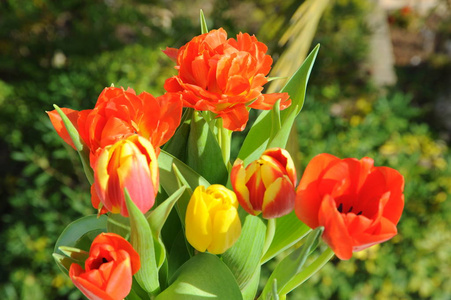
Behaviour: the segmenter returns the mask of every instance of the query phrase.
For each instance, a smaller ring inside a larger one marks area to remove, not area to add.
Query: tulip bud
[[[253,215],[257,215],[262,212],[263,218],[267,219],[280,217],[289,213],[293,210],[294,206],[295,198],[296,171],[292,160],[289,154],[286,150],[279,148],[265,150],[259,159],[252,162],[245,168],[242,161],[238,159],[235,162],[231,172],[231,182],[240,204],[247,212]]]
[[[201,252],[208,251],[214,254],[221,254],[231,247],[239,238],[241,231],[241,223],[237,212],[238,204],[235,193],[221,185],[216,184],[206,188],[203,186],[198,186],[194,192],[187,207],[185,222],[186,234],[187,239],[194,248]]]
[[[124,190],[126,187],[131,198],[141,212],[145,213],[154,205],[155,197],[158,191],[159,179],[158,166],[155,151],[150,141],[138,135],[131,135],[125,139],[120,140],[111,146],[105,147],[99,155],[95,163],[94,173],[95,181],[95,187],[99,200],[107,210],[113,213],[120,213],[124,216],[128,217],[128,213],[124,196]]]

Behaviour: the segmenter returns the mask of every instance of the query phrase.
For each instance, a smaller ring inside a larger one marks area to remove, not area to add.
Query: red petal
[[[52,110],[54,111],[47,112],[52,124],[54,127],[59,136],[68,144],[73,148],[76,150],[76,149],[72,140],[61,118],[56,110]],[[77,122],[79,115],[79,111],[74,110],[67,108],[61,108],[61,109],[65,115],[66,115],[77,130],[78,132],[78,126]]]

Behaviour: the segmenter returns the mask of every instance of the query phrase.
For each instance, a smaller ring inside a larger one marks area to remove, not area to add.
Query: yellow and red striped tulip
[[[240,204],[249,214],[256,215],[262,213],[263,217],[267,219],[280,217],[289,213],[293,210],[296,195],[295,191],[296,179],[296,171],[290,155],[285,149],[277,148],[273,148],[264,151],[260,158],[252,162],[245,168],[243,161],[238,159],[235,162],[231,172],[231,182]]]
[[[231,247],[237,240],[241,233],[241,223],[237,212],[238,202],[235,193],[221,185],[217,184],[208,187],[206,190],[204,186],[198,186],[195,190],[191,198],[187,208],[185,221],[186,237],[190,244],[198,251],[203,252],[207,250],[211,253],[216,254],[221,254]]]
[[[154,204],[156,195],[158,191],[159,177],[157,159],[154,148],[149,140],[138,135],[131,135],[126,138],[121,140],[110,146],[105,147],[99,155],[94,168],[95,186],[95,190],[100,201],[107,210],[113,213],[119,213],[124,216],[128,217],[128,212],[125,201],[124,190],[126,188],[132,200],[142,213],[146,213]]]

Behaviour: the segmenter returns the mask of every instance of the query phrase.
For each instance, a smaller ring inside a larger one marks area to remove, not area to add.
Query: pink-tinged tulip
[[[120,140],[113,145],[105,147],[100,153],[94,167],[95,189],[99,198],[96,202],[100,201],[105,209],[113,213],[119,213],[128,218],[128,212],[125,201],[124,190],[126,188],[132,200],[141,212],[145,213],[154,205],[155,197],[158,191],[159,177],[157,159],[154,148],[148,140],[138,135],[131,135],[125,139]]]
[[[140,258],[137,252],[133,248],[125,239],[118,235],[113,233],[102,233],[96,237],[91,245],[88,258],[85,262],[85,266],[84,270],[80,265],[73,263],[70,268],[69,275],[74,284],[88,299],[95,300],[119,300],[123,299],[129,294],[132,284],[132,277],[140,268]]]
[[[387,167],[375,167],[373,159],[366,157],[360,160],[352,158],[341,159],[329,154],[319,154],[311,160],[304,173],[297,189],[295,211],[299,219],[311,228],[324,227],[323,237],[326,242],[340,259],[346,260],[351,258],[353,253],[390,239],[397,234],[397,224],[401,216],[404,205],[404,178],[398,171]]]
[[[293,210],[295,197],[296,171],[292,160],[289,154],[286,150],[279,148],[274,148],[264,151],[258,160],[252,162],[245,168],[243,162],[239,159],[235,162],[231,172],[231,180],[233,188],[242,207],[249,213],[253,215],[257,215],[262,212],[263,217],[267,219],[280,217],[289,213]]]

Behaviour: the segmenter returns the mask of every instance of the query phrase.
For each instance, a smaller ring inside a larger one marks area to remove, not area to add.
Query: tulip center
[[[343,203],[340,203],[337,208],[337,210],[341,213],[343,213]],[[348,213],[354,212],[353,211],[353,206],[350,206],[350,207],[347,212]],[[356,215],[360,215],[364,212],[360,211],[357,213],[356,214]]]

